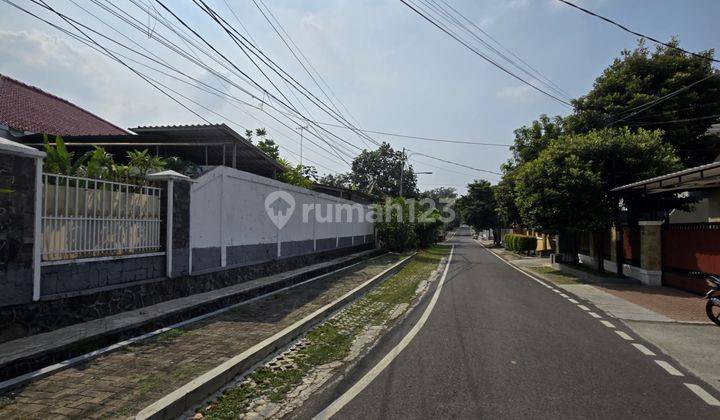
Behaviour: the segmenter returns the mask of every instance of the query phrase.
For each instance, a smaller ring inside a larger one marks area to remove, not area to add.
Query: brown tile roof
[[[113,124],[65,100],[34,87],[0,74],[0,124],[4,125],[16,130],[34,133],[43,133],[59,135],[119,135],[128,134],[128,132]]]

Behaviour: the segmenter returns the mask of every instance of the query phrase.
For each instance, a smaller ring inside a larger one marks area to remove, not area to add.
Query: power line
[[[430,17],[409,3],[405,0],[400,0],[402,3],[431,24],[436,27],[472,52],[502,71],[525,84],[535,90],[569,107],[573,106],[569,102],[558,97],[536,86],[502,66],[463,40],[451,31],[445,28]]]
[[[357,129],[363,132],[405,138],[422,140],[446,143],[466,144],[473,145],[491,146],[504,147],[508,148],[512,146],[507,144],[486,142],[482,142],[466,140],[460,140],[436,138],[419,136],[405,134],[393,133],[381,131],[362,129]],[[322,122],[317,122],[318,124],[340,128],[348,128],[343,126],[335,124]]]
[[[668,120],[653,122],[648,121],[640,122],[632,122],[633,125],[654,125],[665,124],[678,123],[696,121],[704,120],[709,119],[715,119],[720,118],[720,114],[713,115],[697,117],[682,119]]]
[[[661,45],[696,57],[715,62],[720,63],[720,61],[710,57],[695,53],[673,45],[661,41],[655,38],[635,31],[609,18],[603,16],[565,0],[558,0],[558,1],[604,21],[613,25],[627,32],[642,38],[644,38]]]
[[[413,151],[414,154],[422,156],[450,164],[481,172],[488,173],[500,176],[503,174],[497,172],[476,168],[471,166],[451,161],[421,153],[419,152]]]

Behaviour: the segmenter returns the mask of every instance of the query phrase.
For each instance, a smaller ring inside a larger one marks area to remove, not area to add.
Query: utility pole
[[[299,126],[298,128],[300,131],[300,165],[302,168],[303,164],[303,130],[310,128],[306,125],[307,126]]]

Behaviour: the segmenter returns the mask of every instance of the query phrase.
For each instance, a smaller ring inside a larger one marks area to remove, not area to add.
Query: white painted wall
[[[200,176],[191,187],[190,236],[192,248],[224,247],[242,245],[278,243],[278,238],[283,242],[365,235],[374,234],[374,223],[363,220],[358,222],[356,215],[353,222],[316,223],[314,213],[310,212],[308,224],[303,222],[303,205],[319,203],[323,206],[322,215],[326,213],[328,203],[333,207],[338,204],[359,205],[354,202],[286,184],[281,182],[231,168],[220,166]],[[268,216],[265,209],[265,199],[268,194],[279,190],[286,191],[292,195],[296,203],[295,209],[288,223],[280,230],[276,227]]]

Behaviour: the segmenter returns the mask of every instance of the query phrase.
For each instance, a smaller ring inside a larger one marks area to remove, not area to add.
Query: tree
[[[496,204],[496,210],[499,224],[508,227],[518,227],[522,225],[522,221],[516,205],[516,177],[517,167],[508,164],[503,166],[503,176],[496,186],[494,187],[493,192]]]
[[[627,128],[597,130],[586,134],[566,135],[553,141],[537,158],[519,167],[515,175],[516,206],[522,219],[528,227],[548,233],[564,231],[593,231],[607,228],[616,220],[618,213],[618,203],[616,198],[609,193],[611,188],[674,171],[682,166],[672,146],[662,142],[662,132],[639,129],[635,132]]]
[[[457,193],[455,188],[451,187],[438,187],[420,193],[420,198],[429,199],[433,200],[434,204],[434,208],[438,210],[441,216],[448,217],[454,215],[451,220],[444,222],[443,227],[445,231],[447,231],[460,226],[460,218],[458,217],[457,200]]]
[[[538,119],[533,121],[530,126],[524,126],[514,131],[515,138],[514,144],[511,148],[513,155],[513,165],[518,166],[526,162],[536,159],[541,151],[545,149],[551,141],[559,137],[563,134],[564,121],[562,117],[558,116],[551,119],[543,113]]]
[[[366,192],[372,194],[380,194],[392,197],[400,195],[400,180],[402,177],[402,192],[404,197],[417,197],[417,178],[411,165],[404,164],[403,176],[400,175],[406,158],[401,151],[396,151],[387,143],[382,143],[377,149],[372,151],[364,150],[353,160],[350,178],[353,184],[361,187]]]
[[[285,183],[298,186],[305,188],[310,188],[317,179],[317,171],[315,167],[306,165],[297,165],[293,166],[290,162],[280,157],[279,146],[273,139],[266,137],[268,132],[263,128],[259,128],[255,130],[254,134],[261,139],[257,144],[257,148],[259,149],[270,158],[276,161],[284,167],[284,171],[276,174],[276,179]],[[252,142],[253,130],[246,130],[246,137]]]
[[[319,184],[331,186],[340,188],[355,189],[352,183],[351,177],[351,173],[338,173],[337,175],[327,174],[319,178],[318,182]]]
[[[712,161],[717,153],[717,137],[705,135],[706,131],[718,118],[706,118],[720,113],[720,77],[710,77],[719,73],[712,68],[710,60],[686,54],[673,48],[659,46],[652,52],[641,40],[634,51],[626,50],[596,79],[592,90],[587,94],[573,101],[574,113],[565,120],[565,130],[575,133],[585,133],[608,126],[616,127],[628,125],[634,132],[640,128],[654,129],[660,128],[664,129],[663,141],[674,146],[684,165],[694,166]],[[651,108],[642,111],[643,104],[661,99]],[[707,57],[713,57],[713,50],[700,53]],[[679,42],[674,38],[669,44],[677,47]]]
[[[472,183],[468,184],[468,193],[459,199],[458,206],[464,221],[478,231],[489,229],[496,230],[498,226],[498,219],[496,210],[497,206],[491,184],[486,180],[476,180]],[[494,232],[494,237],[497,242],[500,238],[498,233]]]

